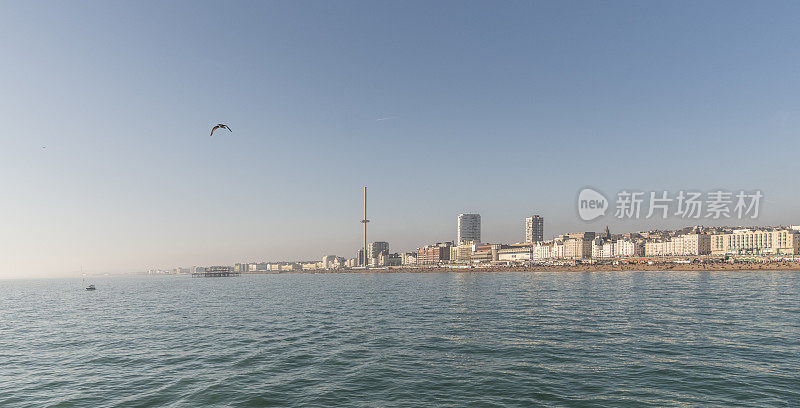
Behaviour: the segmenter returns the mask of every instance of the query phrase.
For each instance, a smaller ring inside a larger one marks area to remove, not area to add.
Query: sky
[[[261,261],[318,259],[329,253],[352,258],[362,242],[362,187],[369,186],[370,240],[388,240],[392,251],[406,251],[431,243],[455,240],[458,213],[481,213],[483,242],[516,242],[524,239],[524,218],[535,213],[545,217],[545,235],[609,228],[615,232],[694,225],[682,219],[580,221],[574,201],[579,190],[589,185],[611,195],[623,189],[650,191],[697,189],[761,190],[765,198],[756,225],[799,224],[797,179],[800,142],[800,2],[676,1],[672,2],[258,1],[88,1],[74,2],[0,1],[0,277],[76,276],[82,269],[89,274],[135,272],[155,268]],[[227,123],[233,130],[208,134],[215,123]]]

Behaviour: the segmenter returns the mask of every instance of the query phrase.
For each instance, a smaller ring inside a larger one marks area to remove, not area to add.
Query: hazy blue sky
[[[596,2],[411,2],[407,1],[163,2],[127,1],[75,2],[1,1],[0,10],[0,121],[0,277],[75,273],[82,266],[91,273],[262,260],[316,259],[327,253],[353,257],[361,239],[361,187],[370,186],[371,240],[388,240],[393,250],[408,250],[427,243],[454,239],[458,212],[481,212],[484,242],[512,242],[524,239],[523,218],[533,212],[544,215],[546,235],[606,227],[619,232],[643,229],[644,221],[581,223],[575,213],[575,193],[587,184],[611,193],[623,189],[762,189],[766,198],[757,224],[799,224],[797,184],[800,112],[800,2]],[[227,122],[234,132],[208,136],[211,125]],[[684,226],[686,221],[672,219],[657,226]]]

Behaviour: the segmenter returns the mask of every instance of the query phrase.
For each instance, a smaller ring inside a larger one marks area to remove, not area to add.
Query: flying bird
[[[213,127],[211,132],[210,136],[213,136],[214,131],[215,131],[220,128],[226,129],[232,132],[232,131],[227,125],[223,124],[217,124],[217,125]]]

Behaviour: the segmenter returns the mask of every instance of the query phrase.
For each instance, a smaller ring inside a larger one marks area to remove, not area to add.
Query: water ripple
[[[800,272],[663,272],[262,275],[223,279],[194,279],[179,277],[98,278],[96,292],[85,292],[78,280],[0,281],[0,407],[183,407],[342,406],[353,407],[400,406],[721,406],[800,406]]]

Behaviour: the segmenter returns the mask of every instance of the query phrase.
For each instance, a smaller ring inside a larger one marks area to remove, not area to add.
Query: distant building
[[[479,242],[475,241],[468,241],[452,247],[451,248],[450,260],[455,263],[467,264],[472,262],[471,261],[472,254]]]
[[[547,243],[538,243],[534,247],[532,253],[532,260],[537,261],[542,261],[550,259],[553,257],[553,248],[555,244],[552,240]]]
[[[711,236],[710,241],[710,247],[711,253],[715,255],[736,254],[780,254],[793,255],[800,254],[800,233],[794,229],[787,229],[779,228],[777,229],[758,229],[756,230],[744,229],[735,230],[730,233],[718,234]]]
[[[479,214],[459,214],[458,217],[457,239],[456,244],[461,244],[470,241],[481,242],[481,218]]]
[[[636,240],[629,239],[621,239],[614,242],[614,247],[613,251],[615,257],[640,257],[645,255],[645,250],[644,241],[640,239]]]
[[[389,249],[389,245],[388,242],[381,241],[377,241],[369,244],[368,257],[373,259],[378,257],[382,253],[388,253]]]
[[[710,235],[704,234],[685,234],[662,240],[647,242],[645,245],[645,256],[691,256],[706,255],[711,253],[711,239]]]
[[[217,277],[232,276],[240,274],[229,266],[210,266],[202,268],[202,272],[199,268],[195,268],[195,272],[192,273],[192,277]]]
[[[596,233],[592,232],[583,232],[562,235],[552,241],[549,250],[549,257],[556,259],[570,259],[579,260],[591,258],[593,253],[593,245]]]
[[[416,259],[417,253],[415,252],[409,252],[401,254],[401,261],[402,265],[416,265],[417,263],[417,257]]]
[[[500,261],[517,262],[528,261],[532,260],[534,251],[535,245],[531,243],[518,243],[505,246],[498,251],[498,260]]]
[[[439,243],[421,248],[417,249],[417,254],[416,258],[418,266],[419,265],[447,263],[450,259],[450,248],[453,246],[451,241],[445,243]]]
[[[382,241],[377,241],[369,244],[368,249],[368,261],[371,266],[385,266],[385,258],[388,257],[389,249],[389,243]]]
[[[476,245],[474,250],[471,255],[471,263],[487,263],[499,260],[499,252],[503,246],[499,244],[485,244],[483,245]]]
[[[322,269],[322,262],[310,261],[308,262],[300,262],[299,265],[301,269],[305,271]]]
[[[340,263],[339,260],[340,258],[335,255],[327,255],[322,257],[322,268],[325,269],[334,269],[340,267]]]
[[[281,264],[280,267],[280,271],[287,272],[302,270],[302,268],[300,264],[295,262],[289,262],[291,263]]]
[[[612,241],[601,238],[595,238],[592,243],[592,253],[591,255],[592,259],[608,258],[612,258],[615,256],[614,245]]]
[[[560,239],[554,239],[552,245],[550,245],[549,258],[556,259],[563,259],[565,251],[564,250],[564,242]]]
[[[385,266],[398,266],[402,265],[402,255],[398,253],[394,253],[392,254],[388,254],[388,255],[385,259]]]
[[[353,266],[364,266],[364,262],[365,258],[364,253],[365,253],[364,248],[362,248],[358,250],[358,251],[355,258],[355,265]]]
[[[597,238],[593,241],[592,248],[592,259],[630,257],[637,257],[645,255],[645,245],[643,240],[632,240],[627,238],[619,239],[613,241],[609,238]],[[604,237],[610,237],[610,234],[606,233]]]
[[[543,227],[544,219],[539,215],[533,215],[525,219],[525,231],[526,235],[525,242],[531,243],[534,242],[539,242],[543,241],[544,233],[543,235],[544,230]]]
[[[563,258],[570,259],[587,259],[591,258],[592,252],[592,240],[588,240],[571,238],[564,241],[564,249]]]

